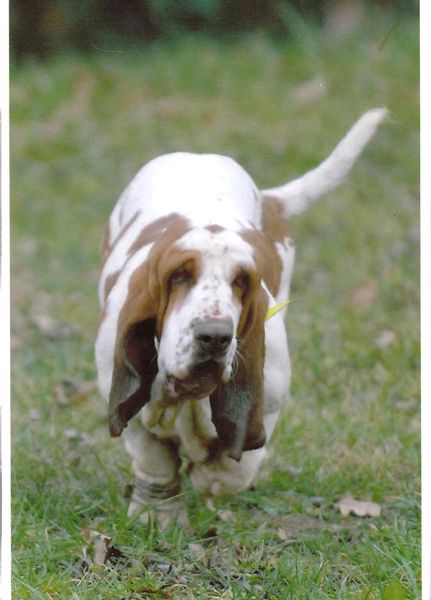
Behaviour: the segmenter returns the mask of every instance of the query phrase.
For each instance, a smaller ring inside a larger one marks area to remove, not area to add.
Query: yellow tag
[[[286,307],[289,302],[289,300],[287,300],[274,306],[268,309],[265,319],[265,321],[271,318],[280,311],[284,308]]]

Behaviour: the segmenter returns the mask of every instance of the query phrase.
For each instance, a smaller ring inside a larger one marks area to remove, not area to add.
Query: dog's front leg
[[[164,529],[171,523],[177,523],[184,527],[188,527],[188,520],[186,507],[182,498],[178,497],[180,493],[180,478],[179,473],[180,461],[175,444],[169,440],[163,440],[146,430],[138,418],[134,418],[129,423],[123,434],[127,451],[131,458],[135,476],[135,488],[128,511],[129,517],[142,511],[141,520],[144,524],[150,519],[156,519],[160,528]]]

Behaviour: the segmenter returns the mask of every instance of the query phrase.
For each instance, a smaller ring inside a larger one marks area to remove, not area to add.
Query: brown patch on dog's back
[[[286,220],[283,214],[283,207],[281,202],[277,198],[264,195],[262,205],[262,230],[266,238],[274,242],[283,243],[289,237],[289,233]]]
[[[268,287],[273,296],[277,295],[280,284],[281,275],[283,264],[275,246],[274,241],[263,233],[255,229],[242,230],[240,236],[254,248],[254,257],[258,271],[263,280]]]

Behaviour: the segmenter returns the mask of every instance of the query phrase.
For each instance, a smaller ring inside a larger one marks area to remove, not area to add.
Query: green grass
[[[198,36],[120,53],[63,56],[48,62],[32,62],[13,69],[11,89],[12,118],[13,418],[13,583],[15,600],[38,599],[230,598],[388,600],[420,598],[420,529],[418,290],[418,47],[416,23],[402,20],[394,25],[376,17],[357,32],[336,40],[304,26],[296,40],[277,44],[255,35],[221,44]],[[234,514],[224,522],[184,484],[194,529],[191,535],[174,528],[163,534],[126,518],[125,488],[133,479],[122,442],[108,437],[104,404],[96,393],[65,407],[55,399],[55,388],[68,376],[84,382],[94,379],[93,344],[97,322],[96,288],[99,268],[99,247],[105,220],[123,187],[142,164],[158,154],[179,150],[220,152],[234,157],[250,172],[260,187],[273,186],[296,176],[323,159],[357,117],[368,107],[386,105],[392,114],[361,159],[347,185],[290,225],[298,253],[288,320],[293,368],[292,398],[274,434],[269,457],[253,489],[215,506]],[[83,527],[88,525],[112,537],[113,544],[129,557],[129,563],[83,569]],[[340,517],[334,504],[347,493],[382,504],[380,518]],[[297,87],[315,77],[324,78],[327,92],[305,103],[298,100]],[[67,328],[50,339],[33,324],[37,315],[49,316]],[[372,292],[368,305],[354,304],[358,287]],[[384,331],[394,332],[395,342],[382,348],[375,342]],[[288,527],[287,540],[278,535]],[[201,557],[193,544],[205,549]],[[206,537],[216,527],[216,537]]]

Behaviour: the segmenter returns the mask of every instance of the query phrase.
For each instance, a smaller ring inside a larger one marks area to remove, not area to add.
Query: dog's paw
[[[248,488],[251,484],[258,468],[265,454],[265,448],[260,448],[256,450],[244,452],[240,461],[236,461],[226,456],[221,456],[214,460],[207,463],[194,464],[189,471],[189,475],[194,489],[201,494],[205,496],[230,496]]]
[[[144,525],[150,523],[156,523],[160,530],[165,530],[171,525],[177,525],[185,529],[190,527],[187,510],[187,508],[182,498],[172,497],[166,497],[168,493],[174,491],[167,488],[157,496],[154,492],[153,485],[151,497],[149,497],[148,491],[149,485],[141,480],[137,480],[135,490],[128,508],[128,516],[132,517],[140,515],[139,520]],[[174,493],[179,494],[179,489],[175,488]]]
[[[142,505],[132,501],[129,506],[128,512],[128,516],[134,516],[140,513],[139,521],[144,525],[151,523],[157,524],[157,525],[161,531],[166,530],[169,526],[174,525],[186,530],[190,529],[190,525],[187,508],[183,502],[176,502],[175,505],[164,507],[166,506]]]

